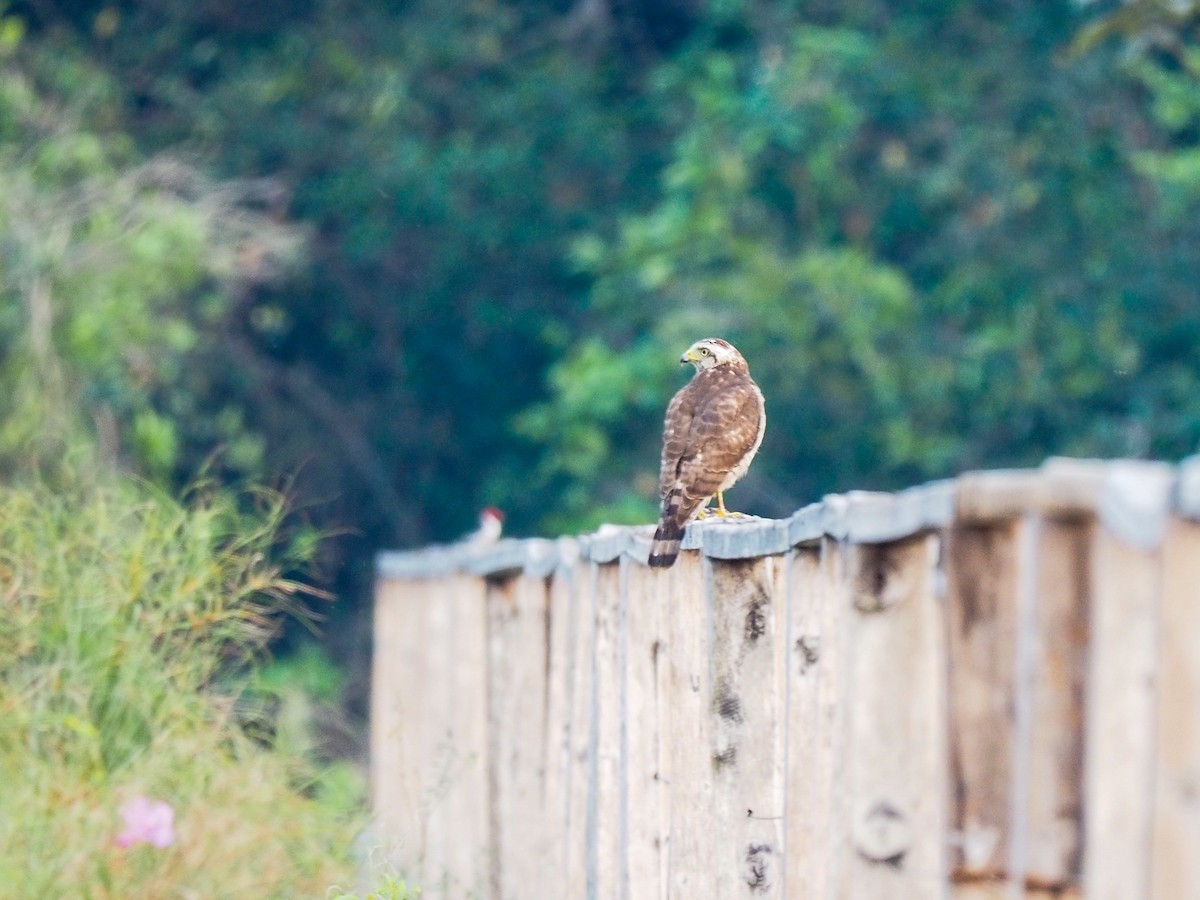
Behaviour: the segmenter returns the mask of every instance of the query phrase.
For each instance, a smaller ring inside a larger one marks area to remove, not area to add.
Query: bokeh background
[[[372,556],[378,550],[452,540],[472,528],[481,506],[502,507],[508,535],[552,535],[653,519],[661,411],[685,377],[676,359],[695,338],[720,334],[741,348],[768,399],[769,431],[753,471],[729,499],[739,510],[782,515],[833,490],[896,488],[970,468],[1035,464],[1048,454],[1181,458],[1200,441],[1200,36],[1192,1],[926,0],[560,0],[556,2],[305,0],[261,4],[226,0],[0,0],[0,478],[15,479],[64,466],[116,468],[176,492],[198,480],[279,485],[291,496],[290,540],[312,560],[302,576],[332,594],[316,636],[293,626],[277,649],[345,671],[337,691],[351,750],[365,711]]]

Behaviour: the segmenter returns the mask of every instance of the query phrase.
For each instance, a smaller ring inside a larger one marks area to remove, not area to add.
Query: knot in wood
[[[886,798],[881,798],[867,803],[855,817],[853,835],[856,848],[863,857],[874,862],[886,863],[899,867],[905,853],[911,845],[911,822],[898,803]]]
[[[750,843],[747,848],[745,880],[752,893],[766,893],[770,886],[768,871],[768,858],[774,851],[770,844]]]
[[[721,717],[739,724],[744,721],[740,699],[734,695],[725,695],[720,698],[718,705],[718,710]]]
[[[712,759],[714,770],[719,771],[727,767],[736,765],[737,755],[737,749],[736,745],[731,744],[721,751],[713,753]]]
[[[859,611],[865,613],[876,613],[883,612],[902,602],[908,594],[910,586],[899,569],[893,545],[866,545],[858,548],[859,562],[854,604]]]
[[[744,629],[744,635],[747,642],[752,643],[756,641],[766,633],[767,627],[767,620],[764,608],[767,602],[765,598],[758,598],[748,603]]]
[[[820,635],[804,635],[796,639],[795,648],[799,656],[799,671],[802,676],[819,661],[820,653]]]

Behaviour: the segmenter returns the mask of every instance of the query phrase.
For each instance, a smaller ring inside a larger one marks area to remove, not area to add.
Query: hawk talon
[[[716,495],[718,503],[718,508],[716,512],[717,515],[723,518],[732,515],[741,515],[738,513],[731,513],[726,508],[723,501],[723,491],[718,490]]]

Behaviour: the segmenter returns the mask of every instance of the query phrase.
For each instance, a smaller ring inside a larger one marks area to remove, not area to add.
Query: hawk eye
[[[705,356],[709,355],[710,351],[706,348],[701,348],[701,355],[705,355]]]

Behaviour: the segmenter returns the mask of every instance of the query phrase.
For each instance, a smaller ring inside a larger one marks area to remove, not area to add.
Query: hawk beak
[[[680,357],[680,365],[684,365],[697,360],[697,355],[690,349]]]

